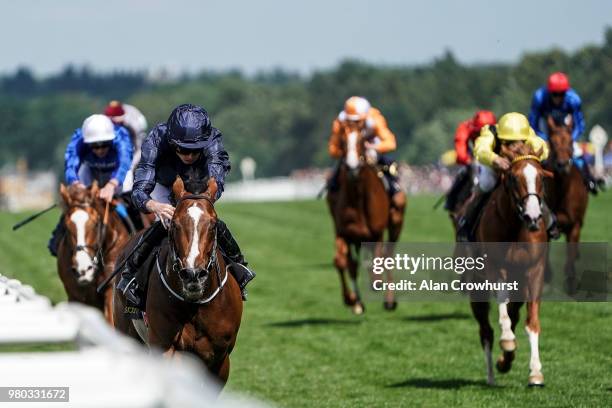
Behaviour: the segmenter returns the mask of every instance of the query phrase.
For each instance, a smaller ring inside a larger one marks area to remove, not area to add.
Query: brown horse
[[[505,293],[498,293],[499,321],[501,328],[500,345],[503,352],[496,364],[499,371],[504,373],[509,371],[515,355],[516,341],[514,332],[523,300],[527,301],[526,331],[529,337],[531,352],[529,386],[543,385],[544,381],[539,357],[538,340],[540,332],[539,310],[547,251],[548,238],[545,223],[542,216],[542,204],[544,197],[544,177],[552,177],[551,173],[543,169],[539,161],[539,152],[533,152],[530,147],[519,141],[509,145],[502,145],[500,154],[510,160],[512,164],[509,170],[501,174],[501,181],[492,194],[476,230],[476,241],[481,242],[505,243],[500,245],[499,253],[489,257],[490,264],[486,267],[486,276],[474,277],[481,281],[485,278],[491,282],[521,282],[520,292],[507,297]],[[487,364],[487,379],[489,384],[494,384],[492,356],[493,330],[489,322],[489,302],[471,293],[471,309],[480,326],[480,338]],[[488,245],[489,252],[497,249]]]
[[[236,281],[230,273],[217,245],[216,214],[213,204],[217,189],[214,177],[187,192],[181,179],[177,178],[173,186],[173,193],[177,203],[169,231],[168,241],[164,241],[153,262],[145,262],[141,273],[150,274],[146,299],[146,313],[148,328],[138,327],[142,321],[133,321],[125,312],[125,298],[119,291],[115,291],[115,327],[135,338],[144,340],[150,347],[160,348],[165,354],[171,356],[179,352],[189,352],[201,359],[212,374],[225,384],[229,376],[230,362],[229,356],[234,347],[241,320],[242,302],[240,290]],[[135,245],[138,239],[138,234],[130,243],[121,258]]]
[[[388,229],[388,241],[397,242],[402,228],[405,205],[405,197],[403,193],[399,199],[393,198],[396,202],[392,202],[384,188],[380,171],[375,167],[374,160],[366,158],[365,139],[362,131],[355,126],[345,125],[342,139],[345,155],[340,165],[338,177],[339,190],[334,192],[330,191],[327,196],[328,205],[334,222],[335,232],[335,252],[334,263],[340,277],[344,302],[356,314],[362,314],[364,310],[357,283],[358,258],[362,242],[372,242],[383,243],[384,231]],[[384,305],[388,311],[396,307],[393,291],[386,291]],[[347,269],[351,280],[351,289],[348,288],[345,276]],[[392,281],[391,272],[386,272],[385,281]],[[380,253],[382,245],[376,251]]]
[[[101,294],[97,294],[96,287],[114,270],[115,262],[121,250],[130,237],[127,229],[116,212],[97,197],[99,191],[97,181],[89,188],[85,188],[79,185],[72,185],[68,187],[60,184],[60,194],[64,208],[63,222],[67,232],[58,244],[57,264],[59,275],[66,291],[69,301],[77,301],[97,308],[103,311],[107,321],[112,324],[112,291],[110,287]]]
[[[567,244],[567,254],[565,268],[566,285],[570,293],[575,286],[575,261],[578,256],[578,243],[588,203],[589,195],[579,169],[573,164],[572,115],[567,115],[561,123],[557,123],[549,114],[547,121],[549,132],[549,139],[551,152],[549,160],[549,167],[555,174],[554,179],[547,180],[546,187],[547,202],[556,216],[559,229],[566,236]]]

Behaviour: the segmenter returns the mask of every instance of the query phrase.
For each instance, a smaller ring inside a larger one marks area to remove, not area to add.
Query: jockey
[[[364,97],[353,96],[346,100],[344,107],[332,124],[332,131],[328,146],[329,153],[332,158],[339,159],[343,156],[342,134],[345,126],[355,126],[362,131],[367,139],[365,143],[366,149],[376,153],[378,164],[382,166],[392,203],[396,207],[402,206],[405,201],[405,194],[401,189],[398,180],[397,164],[388,154],[396,149],[396,137],[389,129],[385,118],[378,109],[371,107],[370,103]],[[336,166],[328,184],[329,191],[334,191],[338,190],[338,178],[340,166]]]
[[[141,292],[135,278],[136,272],[152,251],[167,234],[165,226],[172,218],[175,209],[170,201],[171,187],[177,176],[185,178],[192,173],[194,168],[203,169],[207,175],[215,178],[218,188],[215,200],[219,199],[223,191],[225,177],[230,169],[229,157],[223,146],[221,131],[212,126],[207,112],[201,107],[189,104],[183,104],[174,109],[166,123],[161,123],[154,127],[145,140],[142,147],[142,158],[136,169],[132,199],[134,203],[142,212],[155,214],[160,221],[153,224],[146,240],[142,242],[127,260],[121,272],[121,278],[117,285],[117,289],[123,292],[128,302],[135,306],[141,305]],[[220,218],[217,222],[218,242],[223,253],[231,263],[230,271],[239,284],[244,300],[246,300],[246,284],[255,277],[254,272],[246,268],[247,264],[239,247],[225,223]]]
[[[529,118],[530,125],[542,139],[548,141],[548,132],[546,119],[548,115],[572,115],[573,123],[573,127],[572,138],[574,142],[574,162],[582,174],[588,189],[594,194],[597,194],[597,181],[592,175],[587,164],[582,157],[582,149],[578,146],[577,142],[585,129],[585,124],[581,104],[582,104],[580,96],[570,86],[569,79],[566,74],[559,72],[555,72],[548,77],[547,85],[537,89],[533,95]]]
[[[530,126],[526,117],[520,113],[512,112],[502,116],[497,125],[486,125],[481,129],[480,136],[475,140],[474,155],[478,163],[478,184],[472,196],[467,203],[463,215],[458,222],[457,241],[464,242],[468,240],[477,217],[486,203],[487,199],[498,183],[498,172],[508,170],[511,166],[510,160],[498,154],[500,145],[504,143],[524,142],[535,151],[541,151],[539,159],[543,161],[548,157],[549,150],[547,144],[540,138],[536,134]],[[558,238],[558,233],[554,216],[543,201],[543,213],[549,235],[553,238]]]
[[[456,164],[464,166],[455,179],[452,186],[447,195],[447,199],[445,204],[445,208],[450,211],[454,211],[457,204],[458,195],[464,187],[470,178],[469,166],[474,165],[470,145],[478,137],[483,126],[488,125],[494,125],[497,121],[493,112],[486,110],[481,110],[476,112],[472,118],[464,121],[459,124],[456,130],[454,139],[456,155]]]
[[[114,195],[121,192],[123,183],[130,166],[132,158],[132,145],[127,131],[123,128],[115,128],[110,119],[103,115],[95,114],[84,120],[82,127],[74,132],[65,152],[65,183],[70,184],[81,184],[88,187],[95,179],[101,187],[99,197],[108,202],[112,200]],[[64,223],[60,221],[53,232],[48,247],[54,257],[57,253],[57,246],[64,231]]]
[[[125,214],[121,214],[124,218],[129,217],[137,229],[141,229],[143,225],[139,210],[133,204],[131,198],[135,169],[141,158],[141,148],[143,140],[146,136],[147,124],[146,118],[138,109],[131,105],[123,104],[119,101],[113,100],[108,104],[104,110],[104,114],[109,117],[114,124],[115,128],[123,128],[130,136],[133,147],[133,157],[131,166],[125,178],[122,191],[122,197],[127,206],[125,210]]]

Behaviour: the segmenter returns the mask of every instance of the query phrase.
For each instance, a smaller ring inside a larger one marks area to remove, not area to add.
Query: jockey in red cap
[[[464,166],[460,171],[447,195],[447,199],[445,204],[445,208],[450,211],[454,211],[459,203],[460,194],[468,184],[471,172],[469,170],[473,161],[470,144],[478,137],[482,128],[486,125],[494,125],[497,121],[495,114],[487,110],[480,110],[475,113],[473,117],[460,123],[457,128],[455,134],[455,138],[456,164]]]

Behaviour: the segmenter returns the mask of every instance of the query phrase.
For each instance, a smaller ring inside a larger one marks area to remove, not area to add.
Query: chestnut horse
[[[548,236],[542,215],[542,204],[544,197],[544,177],[552,177],[551,173],[543,169],[538,158],[540,154],[521,142],[516,142],[510,145],[502,145],[500,155],[509,159],[512,163],[510,169],[501,175],[501,181],[494,191],[484,210],[476,231],[476,241],[481,242],[489,242],[500,243],[498,247],[488,246],[488,251],[500,251],[494,256],[489,252],[485,278],[491,282],[521,282],[520,291],[509,296],[505,293],[498,293],[498,302],[499,322],[501,327],[500,346],[503,352],[497,362],[497,368],[502,374],[509,371],[515,355],[516,341],[514,332],[519,316],[519,309],[525,300],[527,304],[526,330],[529,338],[531,352],[529,386],[543,385],[544,381],[539,355],[538,340],[540,333],[539,309],[546,261]],[[480,338],[487,365],[487,379],[489,384],[494,384],[493,366],[492,359],[493,330],[489,322],[489,302],[471,293],[471,305],[472,311],[480,327]],[[482,281],[485,277],[474,277]]]
[[[229,271],[217,245],[216,214],[213,203],[218,187],[213,177],[186,191],[182,179],[177,178],[173,186],[173,194],[177,202],[169,232],[168,240],[163,242],[154,262],[144,262],[142,273],[150,274],[145,306],[148,328],[134,326],[142,324],[142,320],[133,322],[125,312],[125,299],[122,293],[115,291],[115,325],[117,329],[137,339],[145,341],[150,347],[161,349],[165,355],[172,356],[179,352],[189,352],[201,359],[213,375],[224,385],[229,377],[230,363],[229,356],[234,347],[241,320],[242,302],[239,286]],[[138,239],[139,234],[132,239],[122,257],[135,245]]]
[[[108,322],[112,324],[112,291],[110,287],[101,294],[97,293],[96,288],[114,269],[116,259],[129,238],[129,233],[119,216],[113,209],[111,205],[107,205],[97,197],[99,189],[95,181],[89,189],[78,185],[67,186],[60,184],[60,194],[64,208],[64,213],[62,221],[65,225],[66,233],[58,244],[57,265],[59,274],[67,294],[69,301],[77,301],[97,308],[103,311]]]
[[[338,179],[339,191],[328,192],[327,201],[334,222],[335,232],[335,252],[334,263],[340,277],[344,302],[356,314],[362,314],[365,310],[360,295],[357,282],[358,260],[362,241],[382,243],[385,232],[388,228],[388,241],[397,242],[402,228],[405,204],[393,205],[381,179],[382,175],[375,165],[375,158],[367,158],[365,146],[366,139],[362,131],[355,126],[345,125],[342,139],[345,155],[340,164]],[[393,310],[396,306],[394,293],[390,290],[385,293],[384,309]],[[348,288],[345,276],[347,270],[351,283],[351,289]],[[392,281],[391,272],[385,272],[385,281]],[[382,245],[376,251],[381,252]]]
[[[560,120],[555,121],[551,114],[547,118],[549,134],[549,140],[551,153],[548,161],[548,165],[555,175],[554,179],[547,180],[546,187],[547,202],[556,216],[559,229],[566,236],[567,246],[567,251],[565,267],[565,275],[567,288],[571,292],[575,285],[575,261],[578,256],[578,243],[588,203],[589,195],[579,169],[573,163],[572,116],[568,115]]]

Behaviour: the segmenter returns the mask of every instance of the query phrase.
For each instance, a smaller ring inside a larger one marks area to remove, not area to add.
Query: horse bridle
[[[517,189],[513,188],[516,183],[514,177],[512,176],[508,178],[510,185],[506,187],[508,192],[514,200],[519,214],[523,216],[525,209],[523,205],[530,196],[534,196],[538,201],[539,206],[542,207],[543,203],[543,198],[537,193],[531,193],[527,192],[524,196],[519,196],[514,193]],[[541,161],[539,157],[534,155],[521,155],[516,157],[511,161],[511,165],[513,165],[520,161],[529,160],[533,160],[539,162]],[[538,219],[542,217],[541,212]]]
[[[95,273],[97,273],[104,268],[103,252],[104,248],[104,237],[106,234],[106,225],[102,217],[100,217],[96,224],[96,246],[86,245],[77,245],[74,247],[73,254],[79,251],[84,251],[89,254],[86,249],[88,249],[92,251],[94,255],[92,258],[92,262],[94,265]],[[88,202],[83,204],[76,204],[72,206],[83,210],[87,210],[87,208],[93,208]]]
[[[206,298],[195,301],[191,301],[186,299],[171,288],[171,286],[167,283],[166,276],[169,268],[180,277],[180,273],[184,268],[182,262],[176,253],[176,248],[174,240],[172,236],[172,229],[168,228],[169,252],[166,263],[166,267],[163,272],[159,264],[159,255],[156,259],[156,265],[160,277],[164,285],[175,298],[188,303],[203,304],[211,302],[220,292],[223,288],[228,278],[228,270],[229,265],[226,265],[225,272],[225,277],[221,279],[220,267],[217,255],[218,235],[216,227],[215,230],[213,243],[208,262],[205,267],[200,266],[195,269],[197,277],[204,271],[210,275],[211,268],[214,267],[219,284],[217,288],[211,295]],[[185,200],[206,200],[214,209],[214,203],[208,196],[202,195],[191,194],[183,196],[176,201],[176,207],[181,202]]]

